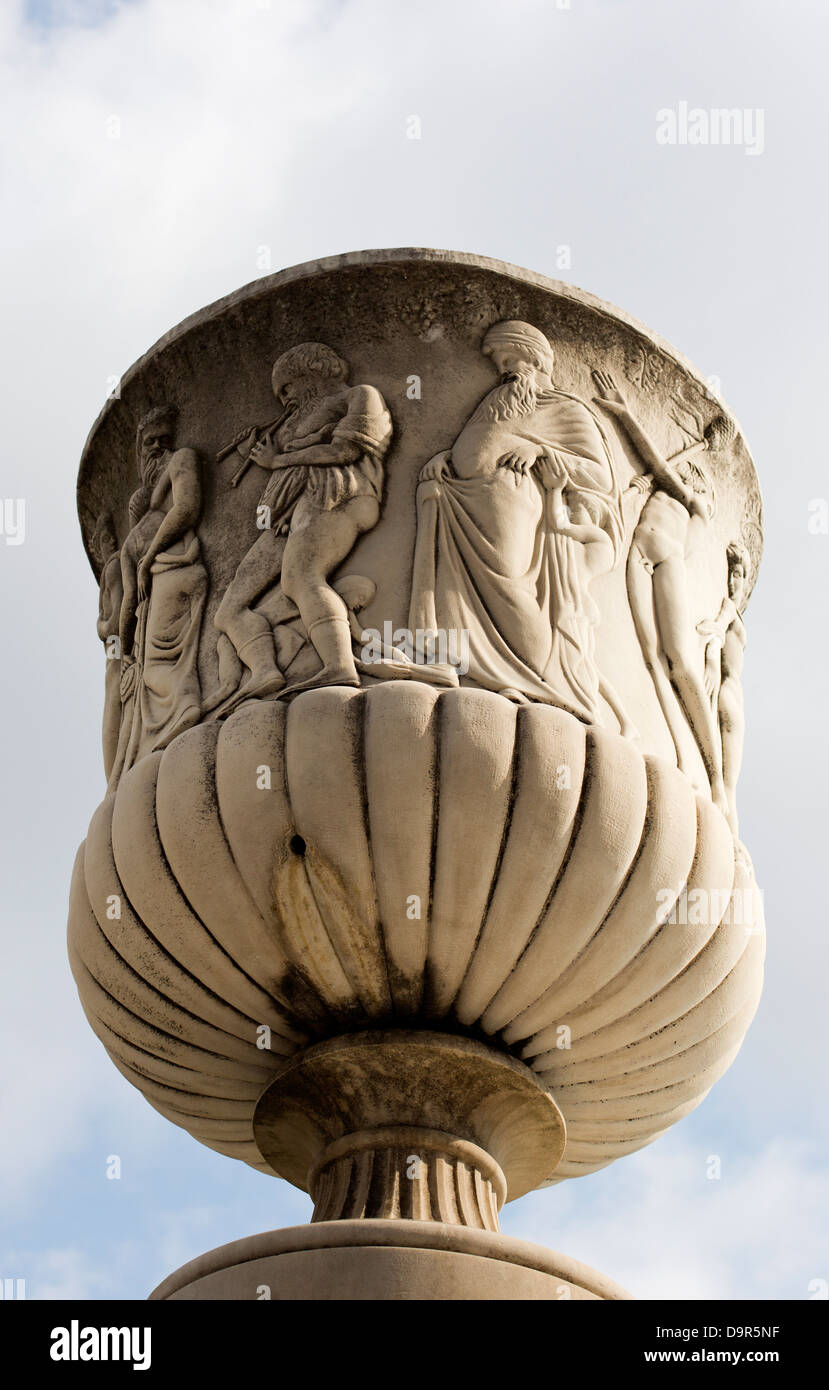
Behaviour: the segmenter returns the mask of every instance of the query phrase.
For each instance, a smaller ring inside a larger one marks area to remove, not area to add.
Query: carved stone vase
[[[400,249],[339,256],[262,279],[184,321],[129,370],[92,429],[80,466],[79,505],[84,540],[100,587],[98,629],[106,658],[103,748],[108,787],[78,854],[70,897],[69,952],[84,1011],[115,1065],[158,1111],[207,1146],[308,1191],[315,1205],[311,1225],[247,1238],[185,1265],[151,1296],[168,1299],[625,1299],[619,1285],[569,1258],[499,1233],[500,1206],[534,1189],[589,1174],[653,1141],[700,1102],[737,1053],[759,1000],[765,939],[751,859],[739,839],[735,792],[742,750],[744,610],[760,564],[761,504],[753,462],[734,417],[687,361],[627,315],[570,286],[472,255]]]

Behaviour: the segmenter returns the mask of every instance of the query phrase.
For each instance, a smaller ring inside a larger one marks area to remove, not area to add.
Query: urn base
[[[472,1039],[423,1030],[400,1029],[343,1035],[312,1046],[290,1060],[259,1097],[252,1128],[260,1152],[275,1172],[311,1194],[315,1202],[314,1223],[346,1219],[428,1220],[497,1231],[500,1206],[549,1180],[563,1155],[567,1128],[557,1103],[529,1068],[503,1051]]]
[[[631,1296],[611,1279],[570,1257],[499,1233],[431,1222],[372,1219],[330,1221],[258,1234],[209,1251],[175,1271],[152,1292],[150,1301],[475,1301],[509,1301],[628,1300]]]

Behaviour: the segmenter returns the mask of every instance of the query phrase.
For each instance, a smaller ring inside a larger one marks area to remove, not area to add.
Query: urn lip
[[[425,247],[374,248],[335,254],[293,265],[254,280],[194,312],[165,333],[123,373],[119,380],[119,397],[108,397],[90,430],[81,455],[77,488],[77,504],[85,550],[97,579],[101,568],[91,546],[96,514],[100,509],[95,482],[103,462],[98,456],[99,436],[115,410],[121,408],[124,390],[128,394],[150,365],[156,363],[196,330],[226,318],[280,290],[317,277],[376,268],[423,265],[450,266],[504,278],[532,288],[544,290],[567,303],[581,307],[628,330],[673,363],[727,413],[736,426],[742,445],[742,461],[749,469],[756,492],[761,493],[753,458],[737,417],[696,366],[673,345],[628,312],[580,287],[499,259],[468,252]],[[760,555],[753,566],[756,575]]]

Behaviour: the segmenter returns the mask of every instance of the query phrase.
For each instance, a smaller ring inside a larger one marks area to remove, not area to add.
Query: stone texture
[[[151,1295],[151,1300],[287,1300],[312,1299],[316,1301],[473,1300],[626,1300],[631,1296],[616,1283],[580,1262],[527,1242],[485,1232],[416,1221],[342,1221],[261,1234],[206,1253],[169,1276]]]
[[[254,1143],[273,1169],[312,1194],[315,1201],[314,1221],[339,1215],[405,1217],[431,1216],[438,1220],[498,1230],[497,1213],[505,1199],[512,1200],[539,1185],[557,1165],[566,1145],[564,1116],[531,1070],[502,1051],[467,1038],[414,1029],[352,1033],[312,1046],[285,1065],[259,1099],[253,1119]]]
[[[370,1024],[466,1028],[507,1044],[547,1085],[567,1120],[567,1147],[554,1177],[580,1176],[648,1143],[699,1103],[738,1050],[760,993],[763,947],[762,926],[720,919],[735,884],[750,900],[754,879],[721,814],[673,768],[551,706],[517,707],[490,692],[438,691],[418,682],[306,693],[293,703],[251,703],[223,723],[201,726],[135,766],[97,813],[75,869],[70,952],[88,1019],[121,1070],[162,1113],[211,1147],[268,1170],[252,1134],[257,1097],[297,1047]],[[688,922],[666,920],[683,884],[717,909]],[[256,788],[256,768],[265,762],[286,773],[270,791]],[[421,896],[422,918],[407,918],[409,895]],[[121,901],[121,920],[109,920],[106,903],[115,894]],[[556,769],[572,769],[571,787],[557,788]],[[570,1028],[569,1048],[558,1047],[560,1027]],[[270,1051],[256,1046],[268,1026]]]
[[[310,1238],[262,1255],[282,1291],[315,1285],[326,1298],[351,1269],[357,1289],[444,1289],[437,1297],[466,1297],[473,1277],[489,1297],[548,1297],[553,1269],[506,1255],[496,1232],[498,1205],[532,1188],[589,1173],[650,1142],[698,1104],[738,1051],[760,995],[764,936],[751,859],[739,839],[736,789],[742,752],[744,615],[761,556],[761,505],[754,465],[736,420],[689,363],[629,316],[571,287],[473,255],[403,249],[332,258],[258,281],[184,321],[129,370],[90,433],[81,463],[78,512],[100,590],[98,630],[107,657],[103,742],[108,788],[77,857],[70,901],[69,953],[85,1013],[116,1065],[159,1111],[207,1146],[314,1191],[317,1228],[393,1228],[413,1236],[326,1252]],[[237,1296],[238,1277],[209,1269],[186,1296]],[[485,1243],[469,1246],[416,1241],[455,1226]]]

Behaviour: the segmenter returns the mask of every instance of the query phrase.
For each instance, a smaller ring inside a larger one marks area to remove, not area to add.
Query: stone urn
[[[736,797],[743,733],[744,612],[761,557],[761,502],[754,466],[736,420],[689,363],[629,316],[572,287],[478,256],[418,249],[346,254],[261,279],[183,322],[133,365],[95,423],[82,456],[78,497],[83,536],[100,589],[98,628],[106,660],[103,747],[107,789],[77,856],[69,912],[69,955],[86,1017],[116,1066],[159,1112],[207,1146],[306,1190],[315,1202],[311,1225],[245,1238],[184,1266],[151,1296],[170,1299],[609,1299],[629,1296],[614,1282],[570,1258],[500,1234],[499,1208],[533,1189],[586,1175],[652,1142],[700,1102],[737,1053],[760,997],[763,919],[750,857],[739,838]]]

